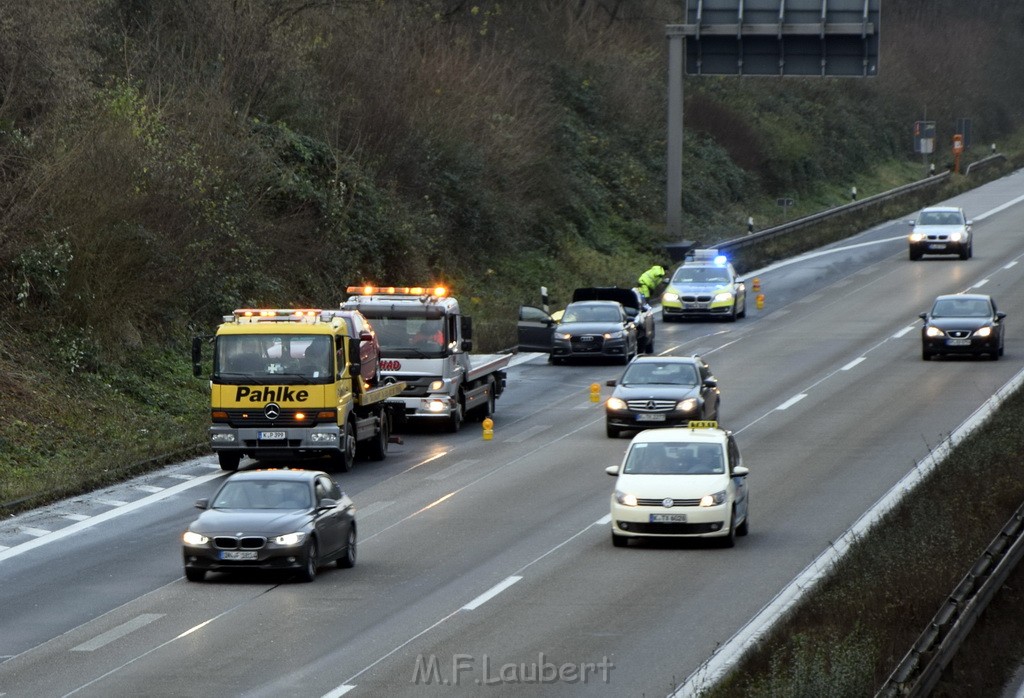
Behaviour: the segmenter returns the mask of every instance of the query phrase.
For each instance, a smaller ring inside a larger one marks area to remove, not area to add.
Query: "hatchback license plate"
[[[258,555],[257,551],[221,551],[220,555],[222,560],[229,561],[244,561],[257,560]]]
[[[636,414],[636,421],[641,422],[664,422],[666,418],[664,414]]]
[[[261,431],[258,435],[259,440],[284,440],[286,437],[286,432],[280,431]]]
[[[968,346],[971,344],[971,340],[968,338],[951,338],[946,340],[947,346]]]
[[[649,523],[686,523],[687,518],[686,514],[649,514]]]

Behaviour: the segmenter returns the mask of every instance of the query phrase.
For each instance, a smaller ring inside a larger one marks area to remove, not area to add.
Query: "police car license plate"
[[[696,302],[687,302],[682,304],[685,309],[704,309],[708,307],[708,303]]]
[[[636,414],[636,421],[641,422],[664,422],[666,418],[664,414]]]
[[[968,338],[951,338],[946,340],[947,346],[969,346],[972,341]]]
[[[686,523],[686,514],[649,514],[649,523]]]
[[[284,440],[286,437],[286,433],[283,431],[262,431],[258,433],[258,440]]]
[[[220,555],[222,560],[229,561],[244,561],[257,560],[258,551],[221,551]]]

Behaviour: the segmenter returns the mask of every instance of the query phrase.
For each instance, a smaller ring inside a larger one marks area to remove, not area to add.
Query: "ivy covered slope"
[[[547,285],[558,303],[578,284],[629,283],[653,261],[664,260],[665,25],[681,22],[678,0],[540,0],[527,2],[440,0],[79,0],[7,0],[0,13],[0,409],[0,504],[74,492],[180,454],[202,442],[207,416],[205,383],[190,376],[187,346],[191,334],[209,332],[223,312],[239,306],[333,306],[349,283],[445,281],[469,302],[483,350],[512,344],[516,305],[537,300],[538,286]],[[744,229],[748,214],[770,225],[776,196],[790,196],[808,208],[837,203],[853,183],[867,192],[879,167],[909,160],[909,126],[927,103],[928,117],[942,124],[971,115],[976,137],[996,141],[1011,129],[1021,109],[1019,48],[1023,10],[1009,0],[991,0],[983,17],[954,0],[906,0],[886,5],[880,78],[864,81],[687,78],[684,217],[688,236],[707,241]],[[937,41],[972,47],[970,51],[923,51]]]

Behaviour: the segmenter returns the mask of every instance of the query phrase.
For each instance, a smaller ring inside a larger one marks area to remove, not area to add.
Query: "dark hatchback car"
[[[313,581],[319,567],[333,561],[340,567],[349,568],[355,566],[357,542],[354,504],[329,475],[318,471],[272,469],[240,472],[229,476],[211,499],[199,499],[195,506],[204,511],[189,525],[182,538],[185,575],[189,581],[202,581],[209,571],[258,570],[295,570],[302,581]]]
[[[583,301],[571,303],[567,306],[559,323],[554,330],[549,360],[556,364],[570,358],[614,358],[626,364],[638,353],[638,332],[635,324],[626,312],[621,303],[614,301]]]
[[[622,431],[661,427],[684,426],[692,420],[718,420],[720,393],[717,381],[706,362],[698,356],[680,357],[662,357],[645,356],[634,358],[618,381],[608,381],[607,385],[615,387],[611,396],[606,402],[606,433],[609,438],[617,438]]]
[[[991,360],[997,360],[1004,352],[1004,320],[1006,313],[997,310],[996,305],[991,296],[980,294],[952,294],[937,297],[930,311],[919,315],[924,322],[922,329],[922,360],[928,360],[937,355],[971,355],[976,356],[987,354]]]

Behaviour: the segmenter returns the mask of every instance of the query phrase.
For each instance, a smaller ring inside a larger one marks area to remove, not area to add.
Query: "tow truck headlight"
[[[992,328],[988,326],[980,328],[974,332],[974,336],[984,338],[989,337],[992,333]]]
[[[188,545],[195,546],[205,545],[210,541],[209,537],[188,530],[183,535],[183,542]]]
[[[619,411],[627,409],[627,405],[622,399],[615,397],[611,397],[607,400],[606,405],[607,409],[611,411]]]
[[[211,442],[216,443],[236,443],[236,435],[232,432],[218,432],[211,435]]]
[[[428,392],[436,392],[442,390],[444,387],[444,380],[435,380],[430,383],[428,387]]]
[[[448,411],[448,405],[446,400],[435,399],[426,401],[426,409],[432,413],[442,413]]]
[[[293,547],[300,544],[305,538],[306,534],[302,532],[293,532],[272,538],[272,542],[277,545]]]
[[[310,441],[314,443],[333,442],[337,441],[337,435],[331,432],[313,432],[310,436]]]
[[[679,294],[673,291],[666,291],[662,296],[662,301],[673,302],[677,302],[679,299]]]
[[[733,300],[733,295],[731,291],[717,293],[714,298],[714,302],[729,302]]]
[[[715,493],[703,496],[700,501],[699,506],[702,507],[710,507],[723,504],[726,500],[727,493],[723,490]]]
[[[694,398],[688,398],[677,403],[677,410],[686,412],[690,412],[695,410],[697,406],[697,400]]]
[[[925,330],[925,336],[933,338],[944,336],[944,332],[940,329],[936,327],[932,326],[928,326]]]
[[[632,507],[637,506],[637,499],[635,495],[626,493],[615,489],[614,495],[616,502],[624,506],[628,506]]]

